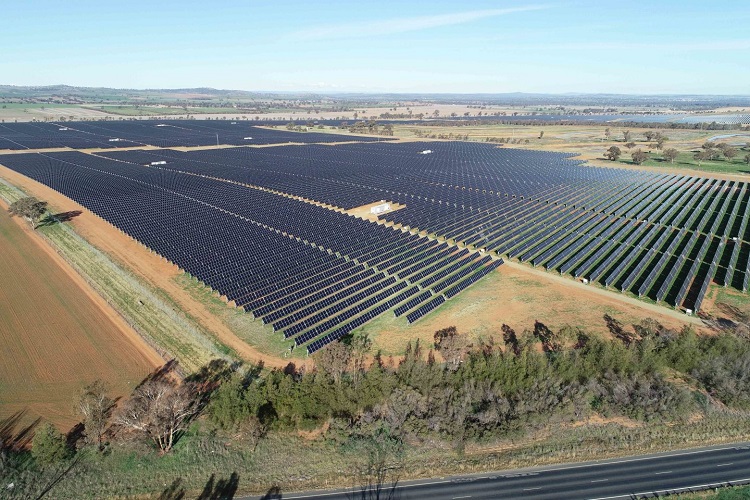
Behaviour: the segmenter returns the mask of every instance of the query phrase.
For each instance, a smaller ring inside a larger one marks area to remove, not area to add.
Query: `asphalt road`
[[[729,484],[750,483],[750,442],[740,444],[689,450],[646,456],[491,473],[403,482],[397,485],[392,498],[404,500],[414,499],[445,500],[472,499],[521,499],[550,500],[576,499],[607,500],[641,498],[675,492],[686,492]],[[264,497],[252,498],[279,499],[349,500],[375,497],[350,490],[295,492],[271,491]],[[386,493],[379,498],[389,498]]]

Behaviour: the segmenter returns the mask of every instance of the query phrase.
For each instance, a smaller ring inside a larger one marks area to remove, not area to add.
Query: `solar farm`
[[[224,145],[260,145],[290,142],[303,143],[315,142],[319,143],[351,140],[346,137],[314,132],[303,134],[282,130],[271,130],[253,126],[246,122],[173,120],[167,122],[139,121],[86,122],[64,123],[0,123],[0,150],[48,149],[57,148],[86,149],[92,148],[105,149],[141,147],[147,146],[168,147],[190,147]],[[363,142],[381,140],[377,138],[361,137],[356,139]]]
[[[747,291],[750,241],[747,183],[638,170],[593,167],[562,153],[497,148],[487,144],[463,142],[390,142],[369,138],[263,129],[246,123],[175,121],[141,121],[63,124],[5,124],[0,131],[0,149],[95,148],[100,152],[65,151],[0,154],[0,163],[71,198],[200,281],[289,341],[289,346],[313,353],[382,314],[392,314],[409,324],[420,320],[511,259],[672,307],[698,312],[711,282]],[[387,202],[397,209],[366,218],[350,214],[352,209]],[[184,151],[166,147],[215,145],[218,133],[220,143],[238,147]],[[154,146],[160,149],[114,150],[124,146]],[[252,142],[274,147],[240,147]]]

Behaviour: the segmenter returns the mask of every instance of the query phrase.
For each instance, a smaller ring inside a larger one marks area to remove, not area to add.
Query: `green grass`
[[[220,114],[253,115],[251,111],[230,107],[188,107],[187,111],[181,107],[159,107],[145,106],[123,105],[87,105],[88,108],[111,114],[125,116],[152,116],[198,114]]]
[[[750,499],[750,486],[741,486],[739,487],[733,487],[721,488],[714,490],[696,493],[691,493],[676,495],[674,500],[746,500]]]
[[[726,288],[718,286],[715,287],[716,299],[716,303],[723,303],[735,307],[746,314],[750,316],[750,294],[739,291],[729,287]],[[707,298],[711,298],[710,293]]]
[[[52,245],[84,278],[99,293],[158,351],[166,358],[176,357],[186,372],[193,372],[212,359],[220,357],[233,357],[233,352],[200,327],[195,320],[181,311],[176,303],[163,292],[148,285],[74,232],[70,225],[56,224],[37,229]],[[11,202],[24,195],[21,191],[0,180],[0,196]]]
[[[56,109],[75,108],[79,108],[79,105],[71,104],[42,103],[41,103],[0,103],[0,110],[5,109],[17,110],[18,109]]]
[[[221,320],[239,338],[263,353],[274,356],[300,359],[306,356],[305,349],[295,349],[290,355],[289,348],[294,342],[283,338],[282,332],[273,332],[271,325],[265,325],[259,320],[254,320],[251,314],[245,312],[244,309],[231,307],[211,289],[186,273],[182,273],[175,278],[176,283],[185,290],[194,298],[206,306],[212,314]]]
[[[673,163],[664,160],[660,152],[656,152],[649,155],[649,159],[640,166],[653,167],[684,168],[709,172],[740,174],[750,174],[750,166],[743,159],[748,152],[744,150],[739,150],[737,155],[732,161],[722,157],[715,161],[704,161],[699,165],[698,161],[693,158],[694,153],[689,151],[680,152]],[[621,148],[624,152],[617,162],[632,165],[634,164],[631,158],[631,151]],[[639,147],[636,146],[633,151]]]

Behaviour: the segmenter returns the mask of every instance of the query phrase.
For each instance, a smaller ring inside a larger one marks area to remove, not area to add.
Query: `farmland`
[[[116,394],[125,395],[148,373],[162,362],[160,357],[100,298],[55,254],[44,250],[46,244],[15,221],[11,220],[2,206],[0,213],[0,274],[3,278],[3,286],[0,290],[0,378],[0,419],[26,409],[26,420],[42,416],[66,428],[75,422],[71,408],[76,392],[85,384],[99,378],[110,384]]]

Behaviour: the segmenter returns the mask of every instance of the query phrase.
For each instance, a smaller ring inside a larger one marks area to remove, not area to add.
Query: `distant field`
[[[450,126],[430,126],[418,124],[394,126],[394,136],[406,139],[419,138],[420,134],[461,136],[461,140],[467,136],[469,140],[482,142],[488,139],[500,139],[518,142],[498,146],[581,153],[587,159],[604,160],[603,154],[608,147],[615,145],[621,149],[622,155],[617,162],[605,162],[605,166],[635,166],[630,154],[637,149],[651,151],[649,160],[637,167],[641,168],[682,170],[691,175],[700,175],[700,171],[722,174],[750,174],[750,167],[743,159],[750,151],[746,148],[737,147],[737,156],[730,161],[722,157],[715,161],[705,161],[700,164],[693,158],[694,151],[713,137],[736,132],[681,129],[664,129],[658,130],[669,138],[664,148],[676,148],[680,153],[673,163],[664,160],[661,151],[651,150],[649,144],[644,138],[645,132],[657,130],[611,125],[609,140],[605,136],[606,125],[488,125]],[[635,146],[628,150],[624,145],[623,132],[630,130]],[[747,142],[745,136],[715,141],[741,144]]]
[[[126,116],[152,116],[175,115],[198,114],[216,114],[216,113],[241,115],[244,112],[235,108],[205,108],[201,107],[197,108],[188,107],[187,111],[181,107],[167,107],[106,105],[107,106],[89,106],[89,108],[99,110],[111,114]]]
[[[73,104],[63,104],[35,103],[3,103],[0,105],[0,109],[12,109],[16,110],[31,109],[64,109],[77,108],[80,106]]]
[[[107,115],[101,111],[84,106],[75,104],[35,103],[0,103],[0,121],[7,123],[16,121],[20,122],[39,121],[56,121],[64,117],[65,120],[88,120],[104,118]]]
[[[136,345],[133,341],[134,332],[125,332],[122,325],[93,302],[87,291],[70,277],[7,213],[5,205],[0,205],[0,274],[2,281],[0,288],[0,412],[0,419],[27,408],[27,419],[43,416],[66,430],[75,421],[70,408],[76,391],[85,384],[99,378],[110,383],[115,394],[126,395],[160,360],[146,344]]]

